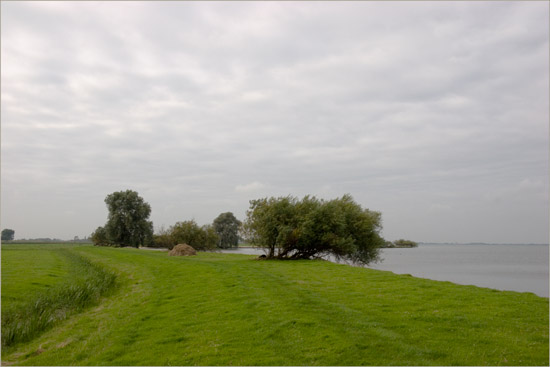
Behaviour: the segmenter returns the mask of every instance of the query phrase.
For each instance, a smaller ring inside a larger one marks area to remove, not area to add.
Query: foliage
[[[167,248],[172,249],[177,244],[182,243],[186,243],[198,251],[206,251],[215,249],[219,239],[212,225],[205,225],[201,227],[193,220],[188,221],[177,222],[174,226],[170,227],[169,232],[172,239],[171,246]]]
[[[409,248],[416,247],[419,245],[415,242],[410,240],[400,239],[395,241],[394,242],[395,247],[402,248]]]
[[[1,233],[1,240],[4,241],[10,241],[14,240],[14,236],[15,232],[13,229],[3,229]]]
[[[413,248],[419,246],[416,242],[409,240],[400,239],[393,242],[387,240],[383,246],[385,248]]]
[[[74,315],[66,322],[60,323],[36,339],[2,351],[2,363],[8,365],[184,365],[281,365],[285,366],[318,365],[421,365],[548,365],[548,299],[528,293],[508,292],[422,279],[364,268],[340,265],[325,261],[255,261],[253,256],[212,253],[201,253],[192,257],[170,257],[165,253],[153,251],[120,250],[104,247],[80,246],[70,250],[119,273],[119,290],[115,296],[104,299],[99,307]],[[34,263],[20,264],[20,269],[33,268]],[[4,263],[1,272],[14,267]]]
[[[161,248],[165,248],[172,249],[176,244],[177,246],[177,242],[171,234],[170,228],[169,230],[167,230],[163,227],[157,232],[159,233],[155,234],[154,233],[152,246],[154,247]]]
[[[327,201],[308,196],[300,200],[291,196],[275,198],[252,200],[250,208],[247,212],[247,219],[244,225],[244,231],[249,241],[256,246],[265,247],[268,258],[282,258],[307,259],[330,254],[338,258],[364,264],[378,260],[378,250],[385,242],[379,234],[381,227],[381,214],[367,209],[362,209],[360,205],[354,202],[351,196],[346,195],[341,198]]]
[[[105,228],[100,226],[91,234],[91,239],[94,245],[97,246],[109,246],[113,245],[109,240],[107,236],[107,234]]]
[[[153,233],[153,225],[151,221],[148,221],[151,211],[151,206],[142,199],[135,191],[129,190],[124,191],[115,192],[107,196],[105,200],[109,211],[108,220],[104,228],[106,240],[107,244],[125,246],[131,246],[136,247],[149,245],[152,241]]]
[[[215,231],[219,238],[217,246],[221,248],[225,248],[238,247],[239,238],[238,234],[241,223],[231,212],[221,213],[213,222],[213,227]]]

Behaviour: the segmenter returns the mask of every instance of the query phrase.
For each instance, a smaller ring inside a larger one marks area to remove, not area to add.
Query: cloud
[[[430,234],[431,224],[451,229],[445,218],[432,215],[431,202],[450,206],[459,213],[477,205],[479,222],[488,222],[493,205],[486,194],[517,190],[514,200],[502,195],[500,211],[527,210],[528,205],[547,210],[547,203],[533,201],[534,183],[548,188],[548,3],[527,2],[399,3],[367,2],[305,4],[299,3],[253,3],[135,2],[125,3],[69,2],[61,3],[7,2],[2,9],[2,216],[6,226],[19,228],[18,232],[43,237],[48,227],[54,236],[81,237],[105,221],[104,197],[112,191],[133,188],[153,203],[153,222],[168,225],[191,216],[206,224],[225,210],[243,214],[251,195],[351,194],[365,206],[382,211],[389,235],[414,215],[418,225],[407,227],[417,239],[473,242],[462,232]],[[68,218],[49,214],[55,201],[61,214],[76,205],[91,214],[66,226]],[[547,222],[535,232],[520,219],[506,228],[524,227],[525,242],[547,237]],[[515,187],[528,176],[529,195]],[[507,242],[505,229],[488,242]],[[493,236],[481,229],[468,237]],[[40,216],[49,224],[36,224]]]
[[[238,185],[235,187],[235,191],[243,193],[256,192],[266,187],[265,185],[257,181],[255,181],[250,183],[242,185]]]

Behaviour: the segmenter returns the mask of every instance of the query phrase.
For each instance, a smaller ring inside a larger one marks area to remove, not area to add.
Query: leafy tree
[[[109,241],[106,233],[105,228],[100,226],[91,234],[91,239],[94,245],[97,246],[108,246],[112,245]]]
[[[252,200],[250,208],[247,212],[247,219],[244,225],[244,231],[250,242],[257,246],[266,248],[267,258],[282,258],[306,259],[330,254],[338,258],[365,264],[377,260],[379,249],[385,242],[379,234],[381,227],[381,214],[367,209],[362,209],[360,205],[354,202],[351,196],[346,195],[341,198],[327,201],[307,196],[300,200],[291,196],[275,198]]]
[[[231,212],[221,213],[213,222],[213,227],[215,231],[219,238],[217,246],[221,248],[229,248],[238,246],[239,236],[238,237],[239,230],[241,223]]]
[[[1,233],[1,240],[4,241],[10,241],[14,240],[14,237],[15,231],[11,229],[3,229]]]
[[[117,245],[138,247],[152,243],[153,229],[152,221],[148,221],[151,211],[151,206],[142,199],[135,191],[129,190],[124,191],[115,192],[107,196],[105,200],[109,211],[108,220],[104,228],[106,237],[108,243]]]
[[[173,240],[171,248],[179,243],[185,243],[196,249],[194,250],[203,251],[214,250],[219,239],[212,225],[206,225],[201,227],[193,220],[189,221],[177,222],[174,226],[170,227],[169,232]]]

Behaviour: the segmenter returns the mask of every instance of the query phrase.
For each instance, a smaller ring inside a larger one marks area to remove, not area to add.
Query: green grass
[[[3,269],[7,268],[7,274],[3,281],[3,290],[9,290],[9,295],[2,299],[2,347],[8,350],[16,344],[30,340],[60,321],[85,308],[98,303],[101,298],[116,285],[116,276],[85,258],[60,246],[50,246],[47,251],[38,248],[37,255],[33,250],[36,246],[27,249],[8,248],[5,253],[9,254],[5,260]],[[19,268],[19,278],[13,270]],[[60,280],[54,281],[50,279],[52,275]],[[41,278],[43,287],[39,288]],[[33,269],[27,273],[24,269]],[[52,269],[48,271],[48,263]],[[15,286],[20,286],[19,292]]]
[[[23,303],[29,299],[33,298],[35,293],[46,289],[70,279],[70,273],[76,270],[58,250],[70,247],[67,245],[10,245],[2,244],[2,251],[1,296],[2,306],[14,306],[19,303]]]
[[[202,253],[194,257],[170,257],[165,253],[142,250],[81,246],[68,250],[117,273],[119,286],[113,295],[103,300],[100,305],[74,315],[30,341],[1,352],[3,364],[34,365],[548,365],[548,300],[529,293],[506,292],[434,281],[320,261],[257,261],[251,256],[231,254]],[[2,272],[11,267],[21,266],[3,262]]]

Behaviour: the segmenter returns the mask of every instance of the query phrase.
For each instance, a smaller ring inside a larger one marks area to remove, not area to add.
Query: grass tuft
[[[102,267],[75,253],[62,249],[56,249],[77,270],[73,275],[72,279],[45,290],[36,294],[34,298],[29,299],[22,303],[15,304],[2,309],[2,332],[1,339],[2,347],[9,347],[21,342],[29,341],[56,323],[81,310],[98,302],[100,298],[116,285],[116,276]]]

